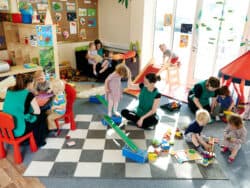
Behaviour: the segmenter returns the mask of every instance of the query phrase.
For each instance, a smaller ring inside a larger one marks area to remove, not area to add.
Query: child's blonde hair
[[[196,111],[196,117],[195,117],[197,122],[200,124],[205,125],[210,122],[210,115],[208,111],[203,109],[200,109]]]
[[[50,82],[50,86],[54,94],[56,95],[62,92],[64,92],[65,86],[63,81],[59,79],[54,79]]]
[[[35,80],[36,79],[40,77],[41,76],[45,76],[44,72],[41,70],[39,70],[35,72],[34,75]]]
[[[243,125],[243,121],[241,116],[237,114],[234,113],[232,114],[228,117],[228,123],[236,127],[237,128],[241,128]]]
[[[117,64],[115,71],[123,78],[127,78],[129,74],[129,70],[127,66],[123,63],[122,63],[118,65]]]

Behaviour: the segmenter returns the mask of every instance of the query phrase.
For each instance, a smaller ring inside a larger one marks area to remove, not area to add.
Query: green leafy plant
[[[128,1],[130,0],[118,0],[118,3],[125,4],[125,7],[128,8]]]

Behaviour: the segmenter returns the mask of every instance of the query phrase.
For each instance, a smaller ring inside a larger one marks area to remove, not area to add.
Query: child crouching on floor
[[[239,115],[235,114],[233,114],[229,116],[228,120],[228,124],[226,128],[224,130],[224,136],[223,145],[221,149],[221,153],[222,151],[223,153],[229,150],[231,153],[231,154],[228,158],[228,162],[231,163],[234,161],[240,148],[241,148],[241,144],[245,143],[247,135],[247,131],[245,127],[244,126],[242,119]]]
[[[210,151],[210,146],[204,139],[201,134],[202,131],[204,126],[206,126],[210,120],[210,116],[208,111],[203,109],[201,109],[196,112],[196,114],[195,121],[190,124],[186,130],[184,134],[184,139],[185,137],[186,142],[191,143],[193,144],[198,152],[202,154],[206,154],[207,151]]]
[[[59,79],[55,79],[50,82],[51,87],[52,91],[53,91],[54,95],[52,103],[52,106],[47,118],[48,122],[48,128],[49,130],[53,130],[57,129],[55,122],[55,119],[65,114],[66,110],[66,98],[64,90],[65,88],[63,81]]]

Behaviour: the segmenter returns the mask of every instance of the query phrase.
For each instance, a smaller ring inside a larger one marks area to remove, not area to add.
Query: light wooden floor
[[[16,165],[13,160],[13,156],[8,155],[7,158],[1,159],[0,160],[0,188],[43,188],[45,187],[40,181],[38,178],[25,177],[21,176],[25,169],[25,166],[21,164],[22,165]]]

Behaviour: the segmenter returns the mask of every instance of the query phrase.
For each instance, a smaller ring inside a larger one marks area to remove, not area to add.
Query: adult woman
[[[15,122],[14,137],[18,137],[22,136],[27,133],[33,131],[36,142],[38,146],[42,146],[46,144],[45,139],[47,132],[46,115],[41,113],[41,112],[34,95],[31,91],[33,90],[33,76],[29,75],[21,74],[16,75],[16,84],[12,87],[7,90],[6,96],[4,101],[3,110],[4,112],[9,114],[13,116]]]
[[[97,38],[94,42],[94,44],[95,44],[98,55],[100,55],[102,58],[104,55],[102,42],[98,39]]]
[[[142,128],[146,128],[154,126],[158,123],[158,116],[156,115],[156,111],[159,105],[160,101],[161,95],[155,86],[155,84],[159,79],[160,81],[160,76],[157,76],[153,73],[148,73],[145,77],[143,83],[139,84],[132,84],[131,79],[129,76],[128,87],[132,89],[140,89],[139,102],[139,104],[135,111],[131,111],[126,109],[122,110],[121,115],[128,120],[132,121],[137,124],[138,127]]]
[[[216,98],[216,92],[215,92],[220,86],[220,82],[218,78],[214,77],[211,77],[207,80],[205,80],[195,84],[193,88],[189,91],[188,98],[188,105],[191,111],[194,113],[199,109],[205,109],[209,112],[211,112],[211,106],[212,106],[213,107],[215,103]],[[210,107],[210,103],[209,99],[212,98],[213,98],[212,103]]]

